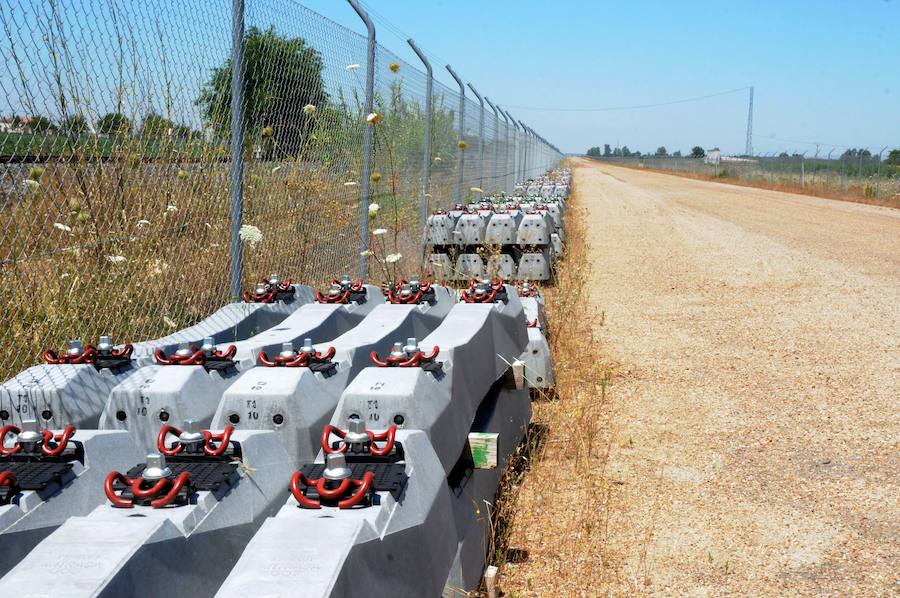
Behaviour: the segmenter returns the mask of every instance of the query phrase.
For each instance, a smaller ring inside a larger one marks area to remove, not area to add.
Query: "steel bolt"
[[[351,469],[347,465],[344,453],[331,453],[326,455],[326,466],[322,474],[325,479],[332,480],[343,480],[351,477],[352,473]]]
[[[111,337],[108,335],[100,335],[98,343],[97,348],[101,353],[105,353],[110,351],[113,349],[113,345],[111,341]]]
[[[67,354],[72,355],[80,355],[83,351],[83,346],[81,340],[73,339],[68,342]]]
[[[146,480],[157,480],[168,477],[172,475],[171,469],[167,467],[166,463],[165,456],[160,453],[151,453],[147,455],[146,466],[141,476]]]
[[[36,445],[40,443],[42,439],[42,435],[39,433],[40,428],[36,419],[22,420],[21,431],[18,435],[17,441],[22,444],[32,445]]]
[[[200,431],[200,421],[192,419],[188,419],[184,421],[182,433],[179,437],[180,442],[183,444],[196,444],[204,441],[204,436]]]
[[[366,431],[366,426],[364,421],[358,418],[351,418],[348,420],[347,431],[344,440],[348,445],[351,445],[354,451],[358,451],[361,447],[361,445],[369,441],[369,437]]]

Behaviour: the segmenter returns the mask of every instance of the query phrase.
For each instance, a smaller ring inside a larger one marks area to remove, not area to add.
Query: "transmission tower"
[[[747,124],[746,141],[745,155],[749,156],[753,156],[752,140],[753,118],[753,103],[754,87],[750,86],[749,103]]]

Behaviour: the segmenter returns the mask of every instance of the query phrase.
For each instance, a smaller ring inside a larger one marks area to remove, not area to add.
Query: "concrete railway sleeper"
[[[173,593],[196,596],[272,595],[276,596],[447,595],[479,588],[491,532],[489,509],[472,506],[494,501],[503,471],[525,434],[531,418],[529,390],[553,385],[544,300],[534,281],[543,279],[561,250],[569,173],[561,171],[523,185],[517,194],[432,216],[429,233],[447,233],[432,252],[458,261],[474,254],[470,284],[459,291],[415,277],[377,287],[342,276],[320,293],[276,278],[261,280],[238,307],[224,308],[199,325],[158,341],[116,347],[106,338],[95,346],[72,345],[63,353],[48,351],[46,369],[88,372],[80,385],[35,378],[34,388],[58,393],[50,420],[33,417],[36,401],[24,418],[0,422],[0,592],[79,596],[155,596]],[[483,259],[471,240],[496,247],[507,276],[488,276],[492,258]],[[82,406],[102,404],[91,420]],[[537,254],[545,263],[528,265]]]

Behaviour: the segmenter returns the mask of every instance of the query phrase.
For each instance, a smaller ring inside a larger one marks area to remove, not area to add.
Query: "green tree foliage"
[[[245,34],[244,117],[247,137],[251,139],[255,137],[266,146],[266,153],[297,154],[310,133],[312,115],[304,113],[303,107],[310,104],[318,108],[326,103],[328,98],[322,76],[323,64],[321,55],[302,38],[287,38],[277,35],[271,27],[266,32],[252,26]],[[214,70],[196,102],[202,108],[206,122],[224,139],[229,135],[231,124],[231,62],[229,58],[224,65]]]
[[[116,113],[107,113],[97,121],[97,132],[105,134],[126,136],[131,133],[132,125],[130,120],[122,114]]]
[[[704,158],[706,155],[706,153],[702,146],[694,146],[691,151],[690,158]]]
[[[186,139],[190,136],[191,132],[190,128],[184,125],[178,124],[171,120],[154,112],[150,112],[142,121],[139,132],[142,137],[149,138],[162,138],[167,137],[179,139]]]
[[[74,137],[78,137],[88,131],[88,125],[84,116],[80,114],[65,116],[60,122],[59,127],[61,133]]]
[[[599,147],[598,146],[594,146],[594,147],[589,148],[585,154],[589,157],[600,157],[601,155],[601,151]]]
[[[621,150],[621,155],[624,157],[629,157],[633,154],[632,153],[627,146],[623,146]]]
[[[33,133],[45,133],[50,131],[55,128],[53,122],[48,118],[41,115],[36,115],[31,118],[28,125]]]
[[[865,159],[870,158],[872,154],[868,149],[860,148],[861,149],[852,148],[848,148],[842,155],[843,158],[848,159],[857,159],[857,160],[861,157]]]
[[[611,148],[609,144],[604,144],[603,155],[607,157],[611,156],[612,152]]]
[[[900,166],[900,149],[892,149],[886,159],[886,163],[891,165]]]
[[[674,157],[678,158],[682,157],[682,154],[680,150],[676,150],[672,155]]]
[[[664,157],[668,155],[667,148],[666,150],[665,146],[659,146],[654,154],[658,157]]]

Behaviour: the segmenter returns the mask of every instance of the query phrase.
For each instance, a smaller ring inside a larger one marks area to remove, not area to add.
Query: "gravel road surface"
[[[595,163],[576,169],[575,182],[594,233],[590,245],[595,268],[591,301],[606,314],[599,333],[605,353],[622,366],[611,389],[613,443],[606,474],[616,488],[609,539],[622,592],[671,596],[776,595],[900,595],[900,214],[898,210],[695,180]]]

